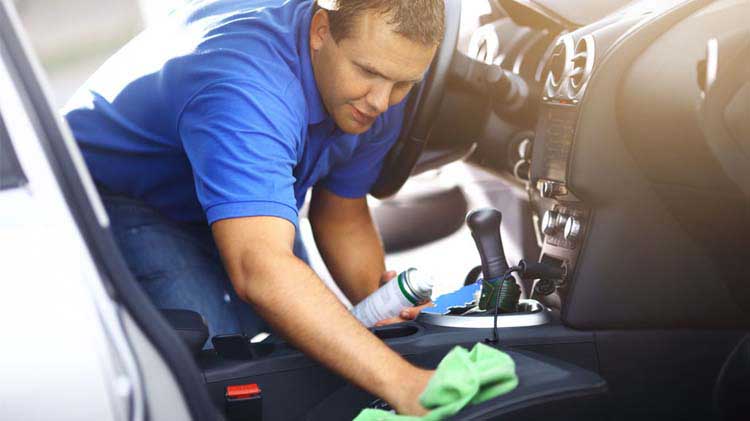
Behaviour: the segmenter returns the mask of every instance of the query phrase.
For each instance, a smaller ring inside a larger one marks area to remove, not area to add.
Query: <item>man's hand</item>
[[[419,403],[419,398],[426,388],[429,381],[435,372],[431,370],[420,370],[408,379],[404,378],[403,388],[399,395],[401,399],[392,403],[392,407],[396,410],[398,414],[412,414],[417,416],[421,416],[425,415],[429,412]]]
[[[404,308],[399,315],[399,316],[379,321],[374,325],[375,327],[404,322],[415,319],[424,308],[434,306],[431,300],[418,306]],[[382,275],[380,283],[381,287],[398,275],[396,271],[387,271]]]

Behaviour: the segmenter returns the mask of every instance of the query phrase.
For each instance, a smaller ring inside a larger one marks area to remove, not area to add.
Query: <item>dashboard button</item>
[[[542,197],[547,198],[554,198],[560,196],[566,195],[568,193],[565,185],[559,182],[552,181],[546,180],[540,180],[537,185]]]
[[[579,239],[581,232],[581,223],[577,218],[573,217],[569,217],[565,225],[564,232],[564,238],[570,241],[575,241]]]
[[[565,229],[564,228],[567,222],[569,216],[564,213],[558,211],[556,221],[556,226],[561,229]]]
[[[542,220],[542,231],[547,235],[551,235],[555,234],[558,230],[560,226],[558,222],[559,215],[557,211],[549,210],[544,213]]]

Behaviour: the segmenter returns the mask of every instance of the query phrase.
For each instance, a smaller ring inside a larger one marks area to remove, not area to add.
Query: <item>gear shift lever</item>
[[[467,224],[470,229],[481,258],[483,276],[480,300],[478,306],[480,310],[494,309],[494,323],[492,339],[486,339],[490,343],[498,343],[497,320],[499,309],[506,311],[513,311],[517,305],[520,292],[513,278],[508,278],[512,271],[518,271],[519,267],[508,268],[500,233],[500,225],[503,217],[500,212],[492,208],[485,208],[470,213],[467,217]]]
[[[470,229],[481,258],[483,275],[482,290],[478,306],[480,310],[489,310],[500,300],[500,309],[507,312],[515,309],[520,292],[514,280],[506,281],[506,277],[510,274],[510,269],[507,263],[500,233],[500,227],[502,219],[501,213],[495,209],[485,208],[470,213],[467,217],[467,224]]]
[[[483,276],[485,280],[490,280],[502,277],[509,269],[504,252],[502,241],[500,234],[500,227],[502,219],[501,213],[495,209],[490,208],[486,208],[470,212],[467,217],[466,221],[476,245],[481,259]]]

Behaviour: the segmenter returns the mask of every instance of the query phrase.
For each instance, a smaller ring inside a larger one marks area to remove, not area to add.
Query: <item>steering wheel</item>
[[[461,14],[461,0],[446,0],[445,13],[445,31],[443,40],[432,62],[428,73],[424,81],[417,86],[409,99],[405,109],[403,126],[399,137],[385,158],[380,175],[370,192],[374,197],[382,199],[393,195],[398,192],[411,174],[426,143],[429,139],[431,130],[440,105],[443,99],[444,90],[457,45]]]
[[[746,32],[738,31],[708,42],[707,49],[707,68],[711,69],[706,76],[704,84],[704,97],[700,105],[701,128],[708,146],[726,174],[745,195],[750,199],[750,186],[747,182],[750,178],[750,161],[746,151],[750,151],[750,142],[743,145],[740,133],[733,134],[728,127],[727,118],[732,102],[739,102],[742,94],[740,92],[750,76],[750,45],[747,41]],[[740,110],[735,118],[738,122]]]

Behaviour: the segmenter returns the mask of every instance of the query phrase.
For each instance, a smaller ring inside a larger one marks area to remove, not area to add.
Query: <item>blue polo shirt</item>
[[[361,135],[347,134],[339,130],[323,106],[312,71],[309,50],[309,36],[312,1],[209,0],[192,2],[134,39],[100,68],[73,97],[63,111],[96,182],[113,192],[141,199],[174,220],[198,222],[249,216],[277,216],[298,224],[298,211],[310,186],[320,185],[340,196],[350,198],[364,197],[378,176],[385,155],[396,139],[402,126],[404,101],[379,117],[368,132]]]

